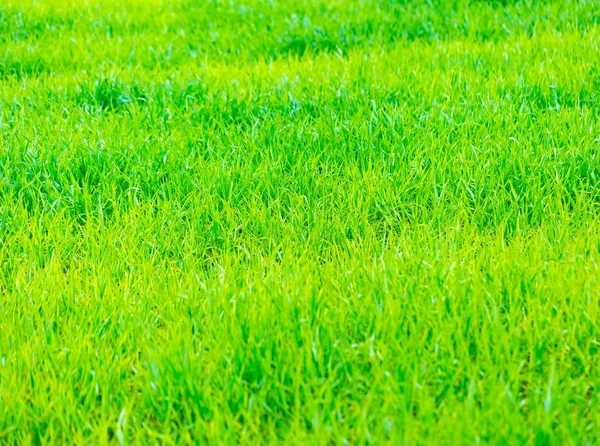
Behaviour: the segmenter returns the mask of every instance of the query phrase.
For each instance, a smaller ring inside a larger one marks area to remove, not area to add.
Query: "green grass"
[[[370,1],[10,0],[0,5],[0,443],[229,444],[593,444],[600,441],[600,7],[599,1]]]

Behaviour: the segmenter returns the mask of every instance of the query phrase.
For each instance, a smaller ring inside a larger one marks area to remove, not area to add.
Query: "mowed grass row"
[[[583,32],[595,28],[600,21],[597,0],[574,0],[544,2],[508,0],[431,0],[422,2],[415,0],[361,0],[350,2],[346,0],[304,0],[279,2],[262,0],[231,1],[163,0],[4,0],[0,15],[0,47],[3,51],[0,61],[0,76],[34,76],[88,69],[133,67],[153,68],[157,66],[170,67],[189,61],[218,59],[243,66],[249,62],[301,56],[312,53],[344,54],[354,49],[389,48],[411,41],[429,42],[457,40],[496,42],[515,37],[526,39],[540,32]]]
[[[229,2],[74,2],[67,6],[47,1],[0,7],[0,83],[0,442],[233,443],[279,442],[320,444],[369,443],[592,443],[598,440],[598,263],[600,256],[600,123],[600,54],[595,2],[483,2],[444,4],[344,2]],[[341,38],[354,28],[354,41]]]

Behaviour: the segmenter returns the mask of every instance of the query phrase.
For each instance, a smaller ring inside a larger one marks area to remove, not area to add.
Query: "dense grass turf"
[[[312,444],[397,443],[587,444],[599,441],[600,153],[600,3],[596,1],[514,2],[299,0],[295,1],[95,0],[7,0],[0,7],[0,442],[103,443],[279,442]]]

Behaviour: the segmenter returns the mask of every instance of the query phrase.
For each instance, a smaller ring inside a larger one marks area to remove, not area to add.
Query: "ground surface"
[[[300,0],[296,1],[88,0],[7,0],[0,7],[0,442],[103,443],[280,442],[302,444],[404,443],[409,444],[584,444],[598,441],[600,425],[599,313],[600,211],[600,4],[596,1],[515,2]]]

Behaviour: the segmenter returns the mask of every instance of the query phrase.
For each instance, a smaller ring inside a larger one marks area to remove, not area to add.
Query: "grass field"
[[[0,444],[105,444],[475,444],[594,444],[600,442],[600,1],[237,0],[3,0],[0,9]]]

